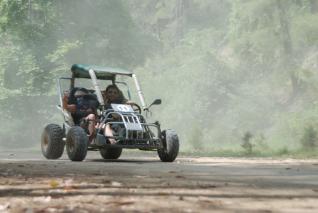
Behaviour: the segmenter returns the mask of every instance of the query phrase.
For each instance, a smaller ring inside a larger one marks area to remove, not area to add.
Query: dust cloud
[[[25,1],[12,0],[0,2],[0,109],[1,113],[0,134],[0,148],[5,149],[19,148],[28,149],[38,149],[42,128],[49,123],[62,123],[62,118],[55,106],[58,102],[55,79],[60,76],[70,76],[70,68],[73,63],[94,64],[133,70],[139,78],[148,104],[158,97],[163,100],[162,106],[153,106],[150,121],[160,120],[163,129],[171,128],[176,129],[181,140],[181,152],[204,153],[271,155],[301,152],[310,152],[318,145],[317,100],[317,68],[318,50],[317,41],[318,29],[313,23],[318,20],[317,5],[316,1],[284,1],[274,0],[242,1],[174,0],[152,1],[79,0],[61,1],[47,1],[35,0]],[[133,85],[130,80],[129,86],[134,93]],[[136,93],[132,99],[137,100]]]

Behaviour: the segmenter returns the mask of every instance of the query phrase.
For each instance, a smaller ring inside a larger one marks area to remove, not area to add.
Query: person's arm
[[[74,104],[68,104],[68,96],[64,95],[63,98],[63,108],[72,113],[75,113],[76,111],[76,105]]]
[[[75,113],[76,111],[76,105],[74,104],[70,104],[72,105],[67,105],[66,108],[66,110],[72,113]]]

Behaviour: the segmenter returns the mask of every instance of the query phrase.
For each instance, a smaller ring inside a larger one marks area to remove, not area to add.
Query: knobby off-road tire
[[[166,162],[173,162],[176,158],[178,154],[179,150],[179,141],[177,133],[173,130],[169,129],[168,130],[164,130],[162,133],[163,139],[163,149],[158,149],[158,154],[161,161]]]
[[[42,153],[46,159],[57,159],[61,157],[63,153],[64,149],[65,143],[63,140],[63,130],[59,125],[53,124],[48,124],[44,129],[42,133],[41,140],[41,147]]]
[[[117,159],[121,156],[122,150],[122,148],[112,147],[114,148],[102,148],[100,149],[100,153],[104,160],[105,159]]]
[[[85,159],[87,153],[88,141],[88,137],[84,129],[78,126],[74,126],[68,131],[66,139],[66,149],[69,159],[73,161],[81,161]]]

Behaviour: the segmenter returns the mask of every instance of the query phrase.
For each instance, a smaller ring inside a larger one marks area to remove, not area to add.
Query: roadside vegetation
[[[60,119],[54,105],[57,101],[54,78],[61,75],[69,76],[69,67],[74,63],[100,64],[134,70],[140,78],[143,90],[148,102],[160,97],[164,101],[160,107],[153,107],[153,120],[159,119],[164,127],[168,126],[177,130],[181,140],[181,152],[209,156],[257,156],[312,157],[318,156],[318,27],[318,2],[311,0],[294,1],[274,0],[179,0],[141,1],[97,0],[93,1],[77,0],[32,0],[28,1],[12,0],[1,0],[0,6],[0,110],[2,117],[0,132],[0,147],[38,147],[40,135],[43,125]]]

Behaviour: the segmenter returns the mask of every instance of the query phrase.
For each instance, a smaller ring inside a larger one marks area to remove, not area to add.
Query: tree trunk
[[[290,34],[290,29],[289,20],[286,14],[285,5],[286,7],[285,1],[280,0],[276,0],[276,4],[278,12],[280,27],[281,32],[280,32],[282,44],[282,52],[283,58],[282,67],[288,71],[291,83],[291,89],[292,91],[289,99],[289,103],[292,102],[297,95],[300,88],[299,82],[295,72],[295,65],[293,57],[294,57],[292,42],[292,40]]]
[[[308,1],[310,2],[310,9],[311,13],[317,13],[318,9],[318,4],[317,0],[312,0]]]
[[[177,0],[176,11],[176,15],[175,19],[177,22],[175,43],[176,44],[183,38],[184,34],[184,30],[186,19],[186,10],[188,6],[189,3],[188,0]]]

